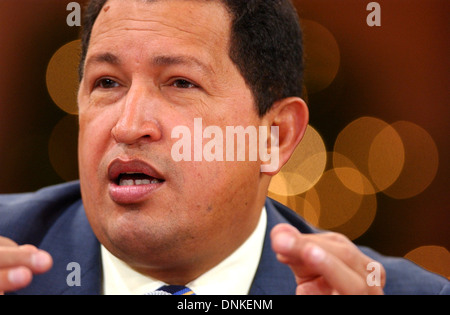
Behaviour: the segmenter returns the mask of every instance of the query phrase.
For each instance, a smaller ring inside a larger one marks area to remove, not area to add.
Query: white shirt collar
[[[267,219],[266,209],[263,207],[259,222],[255,230],[245,242],[232,254],[218,265],[187,285],[191,289],[198,295],[246,295],[249,291],[261,257],[264,241],[266,231]],[[143,275],[135,271],[126,264],[114,256],[102,245],[101,250],[103,270],[103,291],[105,295],[142,295],[156,290],[166,283],[164,283]]]

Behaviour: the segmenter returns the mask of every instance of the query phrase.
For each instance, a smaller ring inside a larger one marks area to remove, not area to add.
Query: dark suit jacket
[[[0,196],[0,235],[10,238],[20,244],[32,244],[50,253],[54,260],[54,266],[48,273],[34,277],[30,286],[17,292],[19,294],[101,294],[102,275],[100,245],[93,232],[85,215],[78,181],[43,189],[34,193],[6,195]],[[303,233],[313,233],[317,232],[291,210],[268,198],[266,204],[268,223],[262,257],[249,294],[262,295],[289,295],[295,293],[296,283],[291,270],[286,266],[278,262],[271,248],[269,235],[272,228],[279,223],[288,223],[296,227]],[[450,283],[447,279],[428,272],[405,259],[385,257],[367,248],[359,247],[365,254],[382,263],[386,270],[387,282],[385,289],[385,294],[450,294]],[[80,286],[72,286],[73,272],[79,270],[81,277]],[[79,269],[73,269],[72,262],[78,263]]]

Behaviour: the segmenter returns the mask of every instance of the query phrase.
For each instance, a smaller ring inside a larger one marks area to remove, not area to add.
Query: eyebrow
[[[155,66],[181,65],[185,65],[198,67],[204,72],[210,74],[214,72],[212,68],[200,60],[196,58],[191,56],[179,55],[169,56],[171,55],[162,55],[151,58],[151,64]],[[122,63],[119,57],[111,53],[99,53],[101,54],[94,55],[88,58],[86,62],[86,68],[91,65],[99,64],[104,63],[118,66],[122,64]]]
[[[94,64],[98,64],[105,63],[115,65],[120,65],[121,63],[120,58],[111,53],[100,53],[102,54],[95,55],[89,58],[86,62],[86,69],[89,65]]]
[[[212,73],[214,72],[210,66],[208,66],[197,58],[189,56],[179,55],[181,56],[158,56],[153,58],[152,60],[152,64],[156,66],[178,65],[182,65],[195,66],[199,68],[204,72],[208,73]]]

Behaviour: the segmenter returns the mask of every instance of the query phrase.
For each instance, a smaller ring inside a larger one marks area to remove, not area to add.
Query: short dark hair
[[[290,0],[218,0],[226,6],[232,18],[229,56],[235,64],[252,92],[260,116],[264,116],[276,101],[287,97],[296,96],[301,97],[303,88],[303,56],[302,33],[297,12]],[[93,26],[102,8],[108,0],[91,0],[85,11],[81,37],[82,43],[81,58],[79,68],[80,81],[83,76],[83,70]]]

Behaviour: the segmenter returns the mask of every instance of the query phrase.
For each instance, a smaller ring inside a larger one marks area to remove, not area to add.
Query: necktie
[[[165,285],[167,286],[163,286],[155,291],[148,294],[149,295],[195,295],[195,293],[190,289],[184,286]]]

